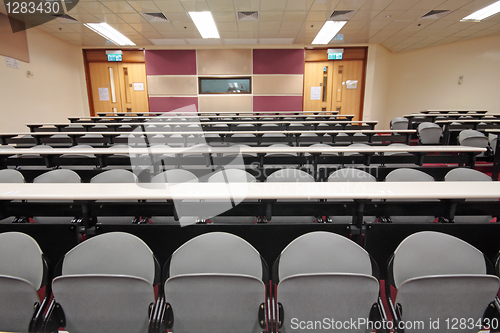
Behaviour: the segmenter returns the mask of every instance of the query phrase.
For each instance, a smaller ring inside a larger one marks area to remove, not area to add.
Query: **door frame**
[[[329,46],[331,47],[306,48],[305,51],[304,74],[304,90],[303,95],[305,99],[305,63],[310,62],[331,61],[335,62],[337,60],[328,60],[328,54],[327,50],[331,48],[344,48],[343,59],[338,61],[343,61],[362,60],[363,62],[362,81],[360,87],[361,91],[359,117],[362,122],[363,116],[365,95],[366,77],[368,47],[351,47]]]
[[[87,92],[88,100],[89,104],[90,116],[95,116],[96,114],[94,107],[92,89],[91,87],[89,63],[96,62],[104,63],[108,63],[107,59],[106,50],[121,50],[119,49],[83,49],[83,56],[85,73]],[[145,55],[144,50],[136,49],[138,50],[122,50],[122,63],[145,63]]]

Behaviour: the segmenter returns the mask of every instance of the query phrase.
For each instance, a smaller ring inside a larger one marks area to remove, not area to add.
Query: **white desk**
[[[78,154],[87,155],[91,154],[98,155],[109,155],[113,154],[126,155],[146,155],[151,154],[160,155],[167,154],[174,155],[186,153],[204,153],[219,154],[240,152],[243,154],[265,154],[274,153],[278,154],[295,153],[301,154],[310,153],[326,154],[337,153],[366,153],[370,154],[383,153],[478,153],[486,152],[486,148],[480,148],[464,146],[392,146],[354,147],[332,147],[328,148],[322,147],[247,147],[243,146],[217,147],[197,147],[175,148],[153,147],[147,148],[77,148],[71,149],[65,148],[41,149],[43,148],[31,149],[20,148],[12,149],[3,149],[0,145],[0,155],[15,155],[32,154],[47,155]]]
[[[327,199],[345,200],[352,199],[371,199],[375,200],[388,199],[402,200],[407,199],[421,200],[444,199],[500,199],[500,182],[404,182],[346,183],[323,182],[317,183],[267,183],[233,183],[229,184],[221,183],[186,183],[169,186],[165,184],[116,184],[34,184],[30,183],[18,184],[0,184],[0,200],[148,200],[165,200],[178,199],[193,200],[197,199],[214,200],[227,200],[231,198],[235,200],[252,199],[312,200]]]

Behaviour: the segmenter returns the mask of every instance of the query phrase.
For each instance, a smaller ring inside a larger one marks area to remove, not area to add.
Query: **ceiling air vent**
[[[149,22],[169,22],[168,18],[161,12],[157,13],[146,13],[144,12],[140,14]]]
[[[355,11],[353,10],[338,10],[340,11],[335,11],[333,12],[328,20],[331,21],[344,21],[348,20],[354,15]]]
[[[451,10],[432,10],[430,11],[421,17],[423,19],[439,19],[451,13],[453,11]]]
[[[55,20],[60,23],[79,23],[79,21],[72,17],[66,14],[60,14],[56,15],[51,15],[56,18]]]
[[[237,12],[237,20],[240,21],[258,21],[259,19],[259,12],[257,11],[239,11],[241,12]]]

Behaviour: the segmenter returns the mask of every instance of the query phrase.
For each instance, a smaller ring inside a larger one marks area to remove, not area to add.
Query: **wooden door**
[[[92,93],[92,99],[95,112],[121,112],[122,110],[121,97],[119,85],[118,70],[118,65],[115,63],[89,63],[90,82]]]
[[[352,61],[334,61],[333,78],[333,90],[331,104],[331,110],[335,111],[339,111],[339,114],[344,114],[355,115],[354,120],[361,120],[361,107],[362,91],[364,90],[363,77],[363,60],[354,60]]]
[[[122,106],[122,112],[149,112],[147,87],[145,65],[144,63],[118,63],[118,70],[120,85],[121,102]]]
[[[145,63],[135,63],[91,62],[89,64],[90,84],[92,92],[92,100],[95,113],[112,112],[149,112],[147,87],[145,67]]]
[[[323,61],[319,62],[305,62],[304,87],[304,92],[303,111],[307,113],[317,111],[331,111],[332,103],[331,104],[332,87],[331,89],[334,66],[332,61]]]

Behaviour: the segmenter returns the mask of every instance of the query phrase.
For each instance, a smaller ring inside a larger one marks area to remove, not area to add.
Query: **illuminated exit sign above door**
[[[120,50],[113,50],[109,51],[106,51],[108,61],[111,62],[121,62],[122,60],[122,51]]]
[[[343,55],[344,49],[328,49],[327,52],[328,56],[328,60],[338,60],[342,59]]]

